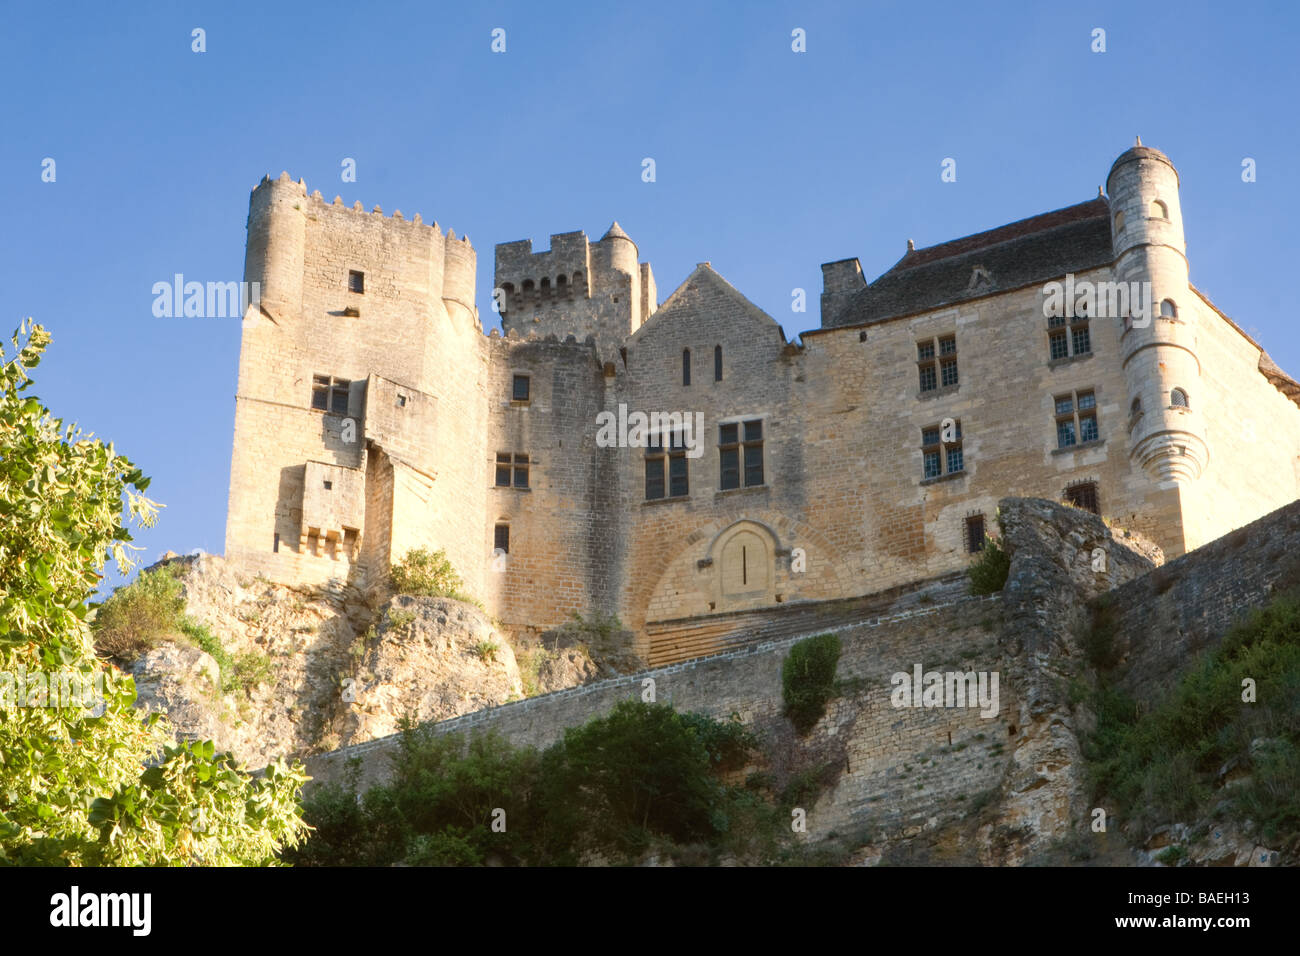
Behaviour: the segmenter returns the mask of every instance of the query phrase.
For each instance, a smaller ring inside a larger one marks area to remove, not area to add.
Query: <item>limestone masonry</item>
[[[476,254],[468,239],[414,219],[327,202],[287,176],[263,180],[251,193],[245,278],[262,289],[243,325],[226,546],[227,556],[279,582],[365,584],[412,548],[444,549],[472,593],[511,629],[548,629],[576,613],[617,616],[636,637],[638,654],[657,665],[728,648],[761,616],[790,606],[870,594],[962,569],[996,525],[996,502],[1009,495],[1068,501],[1131,526],[1174,558],[1300,497],[1300,386],[1189,281],[1177,172],[1163,152],[1138,144],[1118,157],[1096,199],[907,254],[870,284],[855,258],[822,265],[821,327],[788,342],[780,326],[703,262],[661,305],[650,266],[617,222],[595,243],[580,231],[554,235],[546,252],[526,240],[496,246],[493,303],[506,334],[484,335],[474,299]]]

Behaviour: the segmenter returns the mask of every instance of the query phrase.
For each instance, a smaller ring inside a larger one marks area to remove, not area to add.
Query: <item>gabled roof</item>
[[[1081,272],[1113,261],[1108,202],[1099,196],[1090,201],[1004,225],[994,229],[922,249],[911,249],[889,270],[854,295],[825,325],[832,327],[867,324],[924,311],[1049,280],[1070,272]]]
[[[689,317],[695,319],[704,311],[711,315],[717,311],[718,299],[734,304],[739,310],[761,324],[767,325],[778,333],[782,344],[786,342],[784,330],[773,318],[748,299],[714,270],[708,262],[699,264],[668,298],[629,338],[629,344],[633,343],[647,332]]]

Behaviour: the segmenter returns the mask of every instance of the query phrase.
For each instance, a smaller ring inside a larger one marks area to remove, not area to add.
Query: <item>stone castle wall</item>
[[[615,615],[637,636],[637,651],[656,660],[650,629],[673,641],[673,627],[718,615],[871,594],[959,570],[969,561],[966,520],[980,516],[991,533],[1003,495],[1061,498],[1074,484],[1094,482],[1101,512],[1154,540],[1172,557],[1229,531],[1300,495],[1300,409],[1259,371],[1260,349],[1186,283],[1177,203],[1165,219],[1145,213],[1151,195],[1177,198],[1173,167],[1126,162],[1115,167],[1117,263],[1079,272],[1076,281],[1128,279],[1150,272],[1180,313],[1127,331],[1122,318],[1093,318],[1088,352],[1052,360],[1041,282],[860,326],[834,325],[862,278],[855,260],[828,267],[825,326],[791,343],[777,324],[704,263],[659,307],[649,267],[617,224],[595,244],[580,232],[551,236],[551,250],[534,253],[530,240],[497,246],[494,280],[506,293],[502,335],[483,336],[472,301],[476,258],[468,241],[417,221],[327,203],[287,177],[261,183],[251,198],[246,278],[262,286],[263,309],[245,324],[241,352],[226,554],[279,581],[362,580],[413,548],[444,549],[471,592],[511,628],[547,630],[578,614]],[[687,459],[688,494],[647,501],[645,448],[599,444],[600,415],[626,413],[699,415],[699,456]],[[762,482],[723,489],[719,428],[761,425]],[[1093,396],[1099,440],[1062,450],[1057,443],[1057,402]],[[948,419],[961,425],[962,469],[925,477],[922,436]],[[919,388],[918,344],[955,338],[959,381],[932,391]],[[349,382],[346,412],[310,407],[317,374]],[[496,486],[497,455],[528,456],[528,489]],[[493,556],[498,525],[510,529],[506,561]],[[1174,382],[1188,386],[1190,408],[1169,405]],[[529,400],[512,400],[515,375],[529,377]],[[351,271],[365,273],[364,292],[348,291]]]

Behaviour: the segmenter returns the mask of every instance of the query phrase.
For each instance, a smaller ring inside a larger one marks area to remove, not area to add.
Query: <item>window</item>
[[[985,527],[984,516],[980,515],[969,516],[965,519],[966,547],[968,553],[978,553],[984,549]]]
[[[1073,324],[1071,331],[1071,339],[1072,351],[1074,355],[1082,355],[1091,353],[1089,328],[1086,320]]]
[[[956,474],[964,471],[961,424],[957,420],[949,436],[950,441],[944,441],[944,430],[942,424],[922,428],[923,479],[938,478],[946,474]]]
[[[495,525],[494,530],[494,554],[500,553],[505,554],[509,554],[509,528],[508,524],[500,523]]]
[[[682,382],[683,386],[690,386],[691,382],[691,367],[690,360],[691,358],[689,349],[684,349],[682,355]]]
[[[719,344],[714,351],[714,376],[715,382],[722,381],[723,372],[722,357],[722,349]]]
[[[524,488],[529,488],[529,458],[527,454],[514,454],[497,452],[496,457],[495,483],[496,487],[509,487]]]
[[[273,552],[278,553],[280,545],[280,535],[277,531],[274,535],[273,546]]]
[[[957,356],[957,344],[955,334],[918,342],[917,346],[920,392],[933,391],[940,387],[956,386],[959,382]]]
[[[1125,224],[1125,215],[1123,211],[1120,211],[1115,214],[1114,221],[1114,229],[1116,233],[1122,232]]]
[[[1053,315],[1048,318],[1049,361],[1054,362],[1074,356],[1091,354],[1089,319],[1084,305],[1080,304],[1075,310],[1074,316],[1069,318],[1063,315]]]
[[[1055,397],[1055,414],[1058,448],[1066,448],[1098,441],[1100,437],[1097,419],[1095,393],[1091,390],[1087,390]]]
[[[399,394],[397,397],[397,407],[405,407],[409,398],[405,395]]]
[[[364,294],[364,273],[360,271],[350,270],[348,276],[348,288],[350,292]]]
[[[1088,481],[1073,484],[1064,490],[1063,497],[1065,502],[1074,506],[1091,512],[1095,514],[1100,514],[1099,507],[1097,485],[1096,481]]]
[[[665,497],[674,498],[687,496],[689,492],[687,461],[683,436],[679,431],[666,436],[652,432],[646,451],[645,464],[645,490],[646,500],[659,500]],[[663,443],[667,437],[667,446]]]
[[[1062,331],[1049,332],[1050,358],[1053,361],[1060,359],[1067,358],[1069,354],[1068,340],[1066,332]]]
[[[1130,414],[1131,418],[1135,419],[1142,415],[1142,403],[1140,397],[1135,397],[1132,402],[1130,409]]]
[[[312,404],[313,409],[346,416],[348,409],[348,397],[350,381],[328,376],[313,375]]]
[[[328,480],[324,480],[323,483],[324,490],[332,490],[332,481]]]
[[[1162,318],[1177,318],[1178,314],[1176,305],[1172,299],[1163,299],[1160,305],[1160,314]]]
[[[1168,210],[1166,204],[1162,201],[1157,199],[1152,201],[1150,208],[1150,217],[1168,220]]]
[[[530,376],[519,374],[513,375],[512,388],[512,401],[522,403],[526,403],[530,401]]]
[[[725,490],[741,487],[742,480],[745,487],[758,486],[764,484],[763,453],[763,424],[761,419],[720,425],[720,489]]]
[[[1190,408],[1187,394],[1182,388],[1173,388],[1170,394],[1170,404],[1174,407]]]

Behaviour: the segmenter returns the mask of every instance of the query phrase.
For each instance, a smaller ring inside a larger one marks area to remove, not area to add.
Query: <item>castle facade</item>
[[[415,218],[329,203],[286,175],[262,181],[251,193],[245,280],[260,283],[261,299],[243,321],[226,544],[227,555],[279,582],[369,581],[412,548],[444,549],[470,591],[509,627],[545,629],[577,614],[616,615],[636,636],[638,653],[657,664],[710,649],[681,636],[707,626],[718,643],[759,614],[884,590],[963,568],[996,526],[996,501],[1007,495],[1068,500],[1142,532],[1175,557],[1300,496],[1300,386],[1190,282],[1176,168],[1161,151],[1139,145],[1119,155],[1098,198],[933,247],[913,249],[870,284],[855,258],[822,265],[821,327],[789,342],[779,325],[703,262],[660,304],[652,269],[617,222],[595,243],[580,231],[552,236],[546,252],[525,240],[496,246],[493,303],[506,334],[484,334],[474,296],[477,255],[467,239]]]

